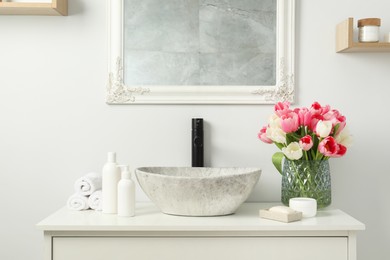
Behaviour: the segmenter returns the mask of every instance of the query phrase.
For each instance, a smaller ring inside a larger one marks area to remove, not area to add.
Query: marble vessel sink
[[[234,213],[237,209],[248,197],[261,176],[261,170],[257,168],[206,168],[202,167],[198,168],[186,167],[144,167],[136,169],[136,176],[141,187],[146,194],[163,212],[167,214],[189,216],[211,216],[226,215]]]

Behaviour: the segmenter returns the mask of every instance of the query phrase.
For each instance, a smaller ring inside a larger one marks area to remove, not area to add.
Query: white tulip
[[[352,144],[353,140],[352,136],[351,136],[348,128],[346,127],[336,136],[335,137],[336,142],[343,145],[347,147],[350,147]]]
[[[273,142],[285,144],[286,142],[286,134],[281,128],[275,127],[268,127],[266,130],[266,137],[267,137],[273,141]]]
[[[303,157],[303,152],[298,142],[291,142],[287,147],[283,147],[282,150],[283,153],[288,159],[293,160],[297,160]]]
[[[274,114],[270,116],[268,122],[269,127],[274,128],[281,128],[281,118],[276,115],[277,114]]]
[[[331,132],[332,128],[332,122],[330,121],[325,121],[319,120],[316,126],[316,134],[320,137],[324,138],[328,136]]]

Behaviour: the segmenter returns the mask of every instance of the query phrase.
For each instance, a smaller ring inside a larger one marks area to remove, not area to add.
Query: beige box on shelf
[[[302,219],[302,212],[300,212],[296,211],[291,213],[287,213],[279,212],[269,211],[269,209],[261,209],[259,212],[260,217],[263,218],[267,219],[274,220],[287,223],[290,222],[298,221]]]

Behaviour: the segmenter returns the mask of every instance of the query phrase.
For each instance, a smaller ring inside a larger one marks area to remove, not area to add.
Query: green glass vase
[[[329,160],[291,160],[285,159],[283,164],[282,177],[282,186],[281,191],[282,195],[282,203],[288,206],[290,198],[299,197],[307,197],[317,199],[317,208],[323,208],[329,206],[331,203],[331,180],[329,164]]]

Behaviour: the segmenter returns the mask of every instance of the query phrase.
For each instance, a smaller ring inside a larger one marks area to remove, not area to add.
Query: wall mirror
[[[109,70],[108,75],[107,104],[263,104],[294,100],[294,20],[295,4],[293,0],[143,0],[108,0]]]

